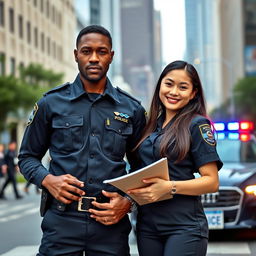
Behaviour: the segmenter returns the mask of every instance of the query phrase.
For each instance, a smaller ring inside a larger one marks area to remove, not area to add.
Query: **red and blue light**
[[[222,122],[217,122],[213,123],[214,129],[217,131],[218,135],[218,139],[222,139],[227,138],[231,140],[238,140],[238,139],[242,141],[249,141],[251,136],[250,133],[252,133],[254,129],[254,125],[253,122],[249,121],[242,121],[238,122],[226,122],[228,123]]]

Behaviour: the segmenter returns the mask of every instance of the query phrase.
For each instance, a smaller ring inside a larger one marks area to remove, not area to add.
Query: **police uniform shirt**
[[[84,189],[87,196],[96,196],[100,194],[102,189],[109,191],[117,191],[112,185],[103,184],[104,180],[120,176],[126,173],[125,168],[126,164],[123,159],[126,152],[131,165],[133,166],[132,158],[130,160],[131,151],[137,143],[145,124],[145,110],[138,101],[118,88],[114,88],[108,79],[103,95],[91,95],[86,92],[78,75],[74,82],[70,84],[68,83],[53,89],[44,95],[35,106],[28,123],[21,146],[19,157],[19,164],[22,172],[26,179],[40,187],[43,179],[50,173],[56,175],[70,174],[76,177],[85,183]],[[51,159],[49,169],[49,171],[42,165],[41,160],[48,148]]]
[[[208,227],[207,222],[201,202],[200,196],[192,196],[176,194],[172,199],[145,205],[139,207],[138,220],[138,230],[142,231],[155,232],[160,234],[169,235],[173,232],[190,232],[204,237],[208,237]],[[197,116],[192,121],[190,126],[191,140],[190,150],[184,159],[178,163],[174,163],[177,159],[177,155],[174,155],[171,151],[173,147],[172,145],[168,150],[168,164],[170,179],[178,181],[181,180],[189,180],[195,178],[194,173],[199,171],[199,167],[210,162],[216,162],[219,170],[222,166],[222,163],[216,151],[216,142],[212,134],[209,120],[201,116]],[[162,133],[163,118],[161,117],[158,121],[158,125],[156,131],[146,138],[137,150],[137,156],[140,162],[140,167],[142,167],[160,159],[159,147]],[[172,125],[173,121],[172,119],[167,126],[168,128]]]

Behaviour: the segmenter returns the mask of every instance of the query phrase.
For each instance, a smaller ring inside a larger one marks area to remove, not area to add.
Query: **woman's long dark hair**
[[[163,114],[165,118],[166,110],[159,97],[160,86],[163,78],[172,70],[185,70],[190,78],[193,85],[193,91],[196,91],[195,97],[185,106],[178,112],[174,118],[174,121],[170,127],[167,125],[163,132],[163,134],[160,145],[160,154],[162,157],[167,156],[167,151],[170,145],[174,143],[173,153],[178,156],[176,162],[181,161],[185,157],[189,150],[191,138],[190,137],[189,127],[192,120],[194,116],[199,115],[206,116],[206,110],[205,103],[202,86],[200,79],[196,70],[194,66],[184,61],[174,61],[166,66],[162,72],[157,83],[156,87],[151,104],[149,114],[149,118],[146,126],[144,129],[141,139],[137,145],[136,148],[156,129],[159,116]]]

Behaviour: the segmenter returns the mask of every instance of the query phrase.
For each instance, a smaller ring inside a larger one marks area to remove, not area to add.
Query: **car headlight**
[[[245,188],[245,192],[248,194],[252,194],[256,196],[256,185],[250,185]]]

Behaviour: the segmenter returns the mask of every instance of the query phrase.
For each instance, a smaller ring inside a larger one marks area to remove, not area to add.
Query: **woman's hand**
[[[151,179],[147,179],[143,180],[143,183],[148,184],[148,186],[141,188],[133,189],[126,192],[129,194],[133,194],[142,199],[147,201],[149,203],[155,202],[156,201],[164,195],[168,193],[170,193],[172,184],[170,183],[172,182],[168,181],[158,178],[149,178]]]

